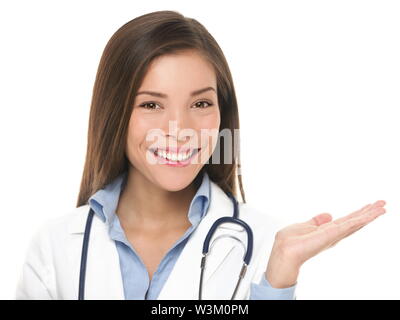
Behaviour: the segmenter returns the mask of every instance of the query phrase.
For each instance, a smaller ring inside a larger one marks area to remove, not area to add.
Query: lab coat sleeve
[[[52,292],[53,275],[50,264],[51,258],[50,256],[51,252],[50,244],[48,240],[48,237],[45,231],[45,226],[44,226],[34,234],[29,244],[28,249],[25,255],[25,260],[20,273],[16,291],[16,300],[47,300],[54,299]]]

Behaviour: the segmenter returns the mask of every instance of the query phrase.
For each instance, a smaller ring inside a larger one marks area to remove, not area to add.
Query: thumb
[[[332,216],[328,213],[324,213],[317,215],[313,217],[313,218],[306,222],[307,224],[311,224],[316,226],[320,226],[321,225],[329,222],[332,220]]]

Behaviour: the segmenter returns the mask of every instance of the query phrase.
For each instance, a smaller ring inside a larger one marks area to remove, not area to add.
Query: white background
[[[92,89],[100,57],[108,40],[119,27],[139,15],[158,10],[175,10],[202,23],[216,39],[224,52],[233,75],[240,111],[243,177],[248,203],[282,220],[283,225],[307,220],[319,213],[328,212],[338,218],[379,199],[386,200],[387,213],[330,249],[307,261],[302,267],[297,288],[297,299],[399,299],[400,191],[399,113],[400,101],[400,3],[396,1],[346,1],[198,1],[122,1],[12,1],[0,4],[0,81],[1,196],[0,236],[0,299],[13,299],[17,280],[31,236],[47,219],[62,215],[75,207],[85,156],[88,120]]]

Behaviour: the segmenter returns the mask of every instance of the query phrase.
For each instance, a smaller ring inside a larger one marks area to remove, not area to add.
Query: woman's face
[[[216,75],[212,66],[194,50],[187,50],[179,53],[163,55],[153,60],[136,95],[129,123],[127,142],[127,156],[133,168],[138,171],[151,182],[163,189],[170,191],[182,190],[192,182],[214,151],[217,141],[220,122],[220,115],[218,103]],[[194,92],[206,88],[210,88],[198,93]]]

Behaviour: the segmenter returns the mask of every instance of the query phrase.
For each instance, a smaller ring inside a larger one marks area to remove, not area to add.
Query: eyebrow
[[[167,98],[168,96],[168,95],[163,93],[151,91],[143,91],[139,92],[135,95],[137,96],[141,94],[146,94],[151,95],[157,97],[163,98]],[[210,90],[215,92],[216,94],[216,90],[212,87],[207,87],[191,92],[190,96],[193,97],[200,94]]]

